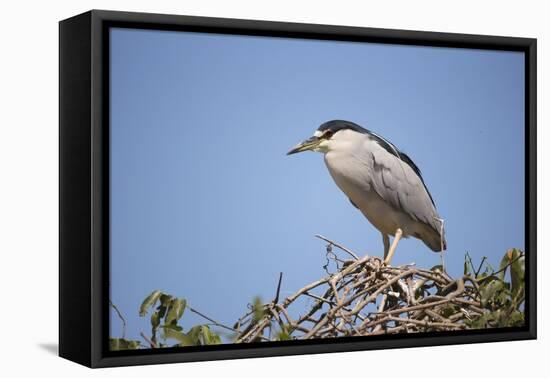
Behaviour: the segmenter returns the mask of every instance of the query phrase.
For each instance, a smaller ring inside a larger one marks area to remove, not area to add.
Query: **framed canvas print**
[[[102,11],[95,10],[60,22],[60,356],[88,366],[97,367],[528,339],[536,338],[536,127],[536,43],[533,39]]]

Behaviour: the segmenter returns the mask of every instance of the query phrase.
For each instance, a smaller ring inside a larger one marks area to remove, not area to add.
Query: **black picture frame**
[[[536,339],[536,74],[536,39],[336,26],[213,18],[93,10],[59,22],[59,125],[60,129],[59,196],[59,356],[90,367],[148,364],[363,350]],[[109,111],[108,28],[116,26],[164,30],[174,30],[245,35],[367,42],[444,47],[521,51],[525,53],[525,155],[526,263],[526,326],[522,328],[424,334],[343,338],[331,340],[285,341],[275,343],[197,347],[186,349],[144,350],[112,353],[108,347],[109,203],[108,179],[109,161]]]

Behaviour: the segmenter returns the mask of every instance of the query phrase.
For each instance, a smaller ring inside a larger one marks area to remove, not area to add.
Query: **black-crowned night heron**
[[[294,147],[287,155],[310,150],[323,153],[326,165],[337,186],[346,194],[352,204],[382,233],[384,248],[384,262],[389,264],[400,239],[412,236],[422,240],[432,251],[439,252],[446,249],[446,243],[444,235],[443,221],[437,213],[434,201],[425,184],[419,169],[409,157],[384,138],[352,122],[340,120],[334,120],[322,124],[315,132],[313,136]],[[395,236],[390,247],[389,234]]]

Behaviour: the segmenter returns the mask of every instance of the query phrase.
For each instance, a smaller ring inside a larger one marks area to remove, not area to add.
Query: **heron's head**
[[[290,150],[287,154],[288,155],[306,151],[312,151],[325,153],[334,149],[341,145],[343,147],[360,140],[368,131],[360,126],[352,122],[341,120],[333,120],[325,123],[320,126],[311,137],[303,141]]]

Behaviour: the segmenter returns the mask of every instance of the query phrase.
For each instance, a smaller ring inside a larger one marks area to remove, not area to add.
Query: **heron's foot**
[[[389,251],[390,247],[390,243],[389,236],[385,234],[382,234],[384,249],[384,253],[383,258],[384,260],[387,258]]]

